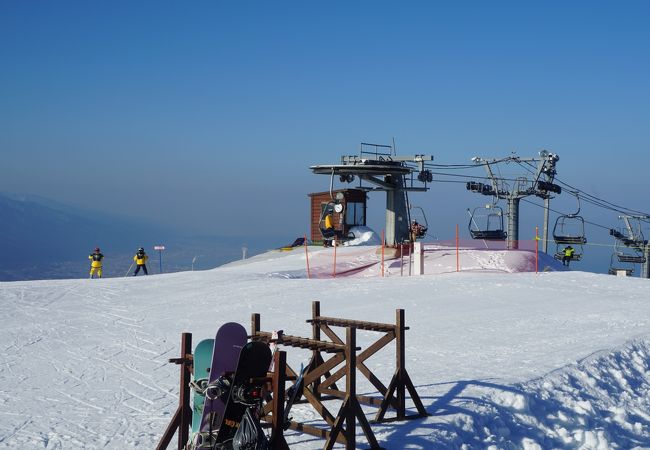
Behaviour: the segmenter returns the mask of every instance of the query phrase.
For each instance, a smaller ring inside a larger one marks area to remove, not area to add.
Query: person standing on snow
[[[97,247],[92,254],[90,254],[88,258],[91,260],[90,279],[94,278],[94,274],[97,273],[98,278],[102,278],[102,263],[104,255],[100,252],[100,248]]]
[[[145,254],[144,248],[140,247],[137,252],[133,259],[136,265],[136,268],[133,276],[137,275],[141,268],[144,272],[145,275],[148,275],[148,271],[146,266],[146,262],[148,259],[148,255]]]

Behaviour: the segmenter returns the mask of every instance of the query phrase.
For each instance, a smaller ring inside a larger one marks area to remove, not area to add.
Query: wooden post
[[[356,328],[352,327],[347,327],[346,332],[346,393],[349,399],[356,399]],[[346,427],[345,431],[346,443],[346,450],[354,450],[356,447],[356,431],[355,410],[349,403],[345,416]]]
[[[334,252],[333,255],[333,262],[334,260],[333,269],[333,276],[335,279],[336,275],[336,264],[337,248],[336,241],[332,241],[334,242],[333,247]]]
[[[181,342],[181,354],[180,358],[173,358],[168,361],[180,365],[180,390],[179,405],[172,419],[164,433],[156,449],[157,450],[163,450],[167,448],[172,439],[174,434],[178,431],[178,450],[183,450],[188,440],[192,413],[189,402],[190,396],[190,390],[189,385],[191,378],[191,368],[193,364],[192,349],[192,333],[182,333]]]
[[[191,425],[191,416],[192,412],[190,406],[190,387],[191,375],[193,371],[193,361],[187,361],[182,365],[181,372],[181,393],[180,400],[183,410],[181,414],[179,425],[179,431],[178,450],[182,450],[187,442],[189,437],[189,429]],[[192,355],[192,337],[191,333],[183,333],[182,342],[182,347],[186,355]]]
[[[305,233],[304,237],[304,241],[306,258],[307,274],[307,278],[310,279],[310,275],[309,256],[308,252],[307,237]]]
[[[312,369],[322,364],[323,363],[322,358],[320,351],[316,350],[312,350],[312,360],[311,358]],[[312,339],[320,341],[321,339],[321,335],[320,324],[314,320],[312,323]],[[312,387],[313,393],[317,400],[321,401],[321,394],[319,391],[320,381],[320,377],[314,381]],[[312,301],[312,319],[315,319],[320,316],[320,301]]]
[[[344,400],[323,450],[331,450],[339,434],[343,434],[345,438],[345,446],[346,450],[354,450],[356,447],[356,422],[358,421],[365,435],[372,450],[384,450],[379,445],[359,403],[356,393],[356,327],[350,325],[346,330],[346,346],[345,353],[346,365],[345,369],[346,375],[346,390]]]
[[[408,328],[405,325],[405,313],[403,309],[396,309],[396,324],[395,328],[396,342],[396,362],[397,368],[382,402],[380,409],[375,417],[375,422],[380,422],[385,421],[384,417],[388,407],[394,395],[397,397],[396,414],[395,420],[402,420],[407,418],[420,417],[424,417],[428,415],[424,406],[409,376],[405,366],[405,332]],[[407,417],[405,403],[407,388],[418,411],[418,415]]]
[[[253,313],[251,316],[251,336],[255,336],[260,330],[260,314],[258,313]]]
[[[403,377],[405,373],[405,313],[404,309],[396,309],[396,364],[400,379],[398,382],[396,395],[397,397],[397,419],[402,421],[406,416],[406,408],[405,404],[406,398],[406,389]]]
[[[273,387],[272,412],[272,423],[270,444],[270,448],[277,450],[290,450],[284,436],[284,432],[285,396],[286,370],[286,352],[282,351],[276,351],[274,358],[274,370],[272,379]]]

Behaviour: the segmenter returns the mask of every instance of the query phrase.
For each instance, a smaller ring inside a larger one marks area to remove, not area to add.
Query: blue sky
[[[649,210],[645,188],[649,164],[650,124],[650,4],[646,2],[342,2],[63,2],[25,1],[0,3],[0,149],[0,191],[35,194],[112,213],[141,216],[191,232],[226,234],[259,233],[297,237],[308,230],[308,192],[328,190],[328,178],[311,174],[309,165],[337,162],[342,154],[357,154],[360,141],[390,144],[394,137],[399,154],[430,153],[439,164],[466,164],[472,156],[503,157],[514,151],[521,156],[534,156],[543,148],[559,154],[558,177],[593,194],[634,209]],[[412,201],[426,209],[437,236],[452,236],[455,222],[466,228],[466,209],[484,202],[458,184],[434,183],[429,193],[413,195]],[[371,198],[371,225],[380,229],[384,199],[377,194]],[[589,217],[598,224],[616,226],[616,213],[594,208]],[[541,211],[523,206],[529,228],[541,223]],[[575,199],[563,195],[553,203],[560,210],[574,210]],[[592,241],[611,243],[600,228]]]

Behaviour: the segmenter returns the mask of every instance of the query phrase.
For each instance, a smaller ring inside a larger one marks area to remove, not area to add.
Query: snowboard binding
[[[261,405],[262,401],[262,386],[244,383],[237,386],[233,389],[232,395],[233,401],[248,406],[252,406]]]
[[[229,378],[222,376],[216,380],[206,386],[205,395],[207,399],[212,400],[220,399],[225,402],[230,392],[231,386],[231,382]]]

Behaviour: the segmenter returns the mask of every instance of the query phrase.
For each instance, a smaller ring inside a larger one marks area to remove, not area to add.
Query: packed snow
[[[179,356],[181,332],[192,332],[194,344],[214,336],[220,324],[236,320],[248,328],[251,313],[260,313],[263,331],[282,329],[288,334],[310,337],[311,302],[319,299],[324,316],[393,323],[397,307],[406,310],[406,368],[430,416],[424,418],[371,425],[380,445],[388,449],[417,448],[545,449],[550,448],[622,449],[650,447],[650,284],[648,280],[570,271],[544,253],[536,260],[534,251],[497,251],[433,245],[425,245],[424,275],[418,275],[408,254],[382,263],[380,247],[373,245],[330,248],[298,247],[290,251],[273,251],[211,270],[141,277],[0,283],[2,357],[0,367],[0,448],[40,449],[149,449],[155,447],[178,405],[178,367],[167,360]],[[367,366],[387,385],[395,369],[392,346],[368,359]],[[325,441],[289,430],[286,437],[292,449],[321,449]],[[300,403],[292,413],[295,419],[322,426],[314,409]],[[286,349],[290,366],[298,367],[311,356],[307,350]],[[359,393],[379,395],[364,377],[357,377]],[[364,348],[377,336],[360,330],[357,344]],[[363,407],[371,420],[377,409]],[[358,441],[364,443],[363,431],[357,428]],[[371,245],[372,235],[360,238]]]

